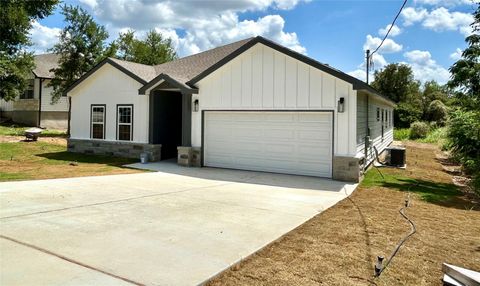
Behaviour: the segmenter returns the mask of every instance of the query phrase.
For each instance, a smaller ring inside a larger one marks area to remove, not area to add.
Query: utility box
[[[405,166],[406,162],[406,149],[405,147],[397,146],[393,146],[386,148],[387,154],[387,161],[388,165],[397,167],[401,167]]]

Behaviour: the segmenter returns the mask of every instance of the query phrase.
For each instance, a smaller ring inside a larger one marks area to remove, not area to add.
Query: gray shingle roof
[[[58,67],[58,62],[60,58],[60,55],[56,54],[42,54],[38,55],[34,56],[35,67],[32,71],[37,77],[44,78],[52,78],[55,76],[54,75],[50,70]]]
[[[221,60],[254,38],[249,38],[209,50],[196,54],[168,62],[154,66],[145,65],[111,58],[109,59],[148,82],[150,81],[160,74],[166,74],[180,83],[184,84],[196,76]]]

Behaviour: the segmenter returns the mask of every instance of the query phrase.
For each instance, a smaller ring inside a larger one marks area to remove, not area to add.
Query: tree
[[[53,88],[52,101],[55,102],[60,98],[68,87],[107,56],[112,53],[111,48],[106,46],[105,41],[109,36],[104,26],[98,25],[90,15],[83,9],[79,7],[70,5],[64,5],[61,12],[64,16],[66,25],[60,33],[60,40],[51,50],[55,53],[60,54],[59,67],[52,70],[55,75],[50,84]]]
[[[448,113],[448,109],[447,107],[442,101],[438,100],[432,100],[428,106],[425,119],[429,121],[434,122],[441,126],[445,125],[447,119]]]
[[[466,40],[468,46],[462,53],[462,57],[450,67],[451,77],[448,86],[452,88],[457,89],[463,93],[467,99],[473,101],[473,106],[480,104],[480,28],[480,1],[477,1],[477,9],[473,12],[474,21],[471,25],[473,32],[473,34],[467,37]]]
[[[33,54],[25,51],[26,48],[31,45],[29,34],[33,21],[45,18],[52,13],[55,6],[59,0],[45,0],[39,1],[17,0],[2,0],[0,3],[0,66],[0,97],[8,101],[14,99],[22,92],[26,89],[31,72],[34,66]]]
[[[432,102],[436,101],[440,101],[444,106],[448,101],[448,97],[447,92],[444,87],[439,85],[436,81],[432,80],[424,83],[423,88],[421,99],[422,100],[423,116],[423,120],[431,120],[431,113],[429,113],[430,106]],[[438,107],[439,103],[435,103],[435,108]]]
[[[394,118],[395,126],[400,127],[409,127],[412,122],[421,120],[423,113],[422,102],[420,92],[420,84],[414,77],[412,70],[408,65],[395,63],[387,65],[384,69],[375,72],[375,79],[372,83],[372,86],[378,90],[382,94],[388,97],[398,104],[394,114]]]
[[[388,65],[383,69],[379,71],[375,71],[374,75],[375,79],[372,83],[372,86],[384,95],[396,102],[403,102],[413,98],[418,99],[420,83],[415,80],[411,67],[405,64],[394,63]]]
[[[134,31],[130,30],[125,33],[119,35],[119,38],[116,42],[117,50],[117,57],[124,60],[131,61],[148,65],[155,65],[170,61],[177,57],[176,53],[169,38],[164,38],[161,33],[151,30],[147,33],[146,38],[142,40],[135,38]]]

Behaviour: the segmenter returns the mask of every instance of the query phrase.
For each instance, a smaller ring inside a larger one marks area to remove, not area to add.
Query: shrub
[[[473,186],[479,194],[480,192],[480,111],[466,111],[456,110],[450,114],[450,118],[448,124],[448,130],[447,134],[452,151],[454,156],[457,157],[464,167],[465,172],[473,176]]]
[[[442,101],[438,100],[433,100],[429,105],[427,111],[427,113],[428,119],[437,123],[437,125],[444,126],[446,122],[448,113],[448,109],[447,107]]]
[[[410,129],[408,128],[395,128],[394,131],[394,140],[402,141],[407,140],[410,138]]]
[[[418,121],[421,119],[422,115],[423,112],[421,107],[410,103],[404,102],[400,102],[397,106],[395,110],[395,127],[408,128],[413,122]]]
[[[425,138],[427,135],[430,129],[428,124],[424,122],[421,122],[417,121],[417,122],[412,123],[410,127],[410,139],[414,139]]]
[[[447,131],[446,127],[435,128],[430,125],[430,130],[425,138],[420,139],[417,141],[424,143],[435,143],[439,145],[439,146],[443,146],[446,140],[447,134],[446,136]]]

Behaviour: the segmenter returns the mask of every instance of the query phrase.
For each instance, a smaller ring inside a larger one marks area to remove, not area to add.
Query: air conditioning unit
[[[386,164],[390,166],[401,167],[405,167],[406,161],[406,149],[405,147],[397,146],[390,146],[392,147],[388,147],[385,149],[386,155]]]

